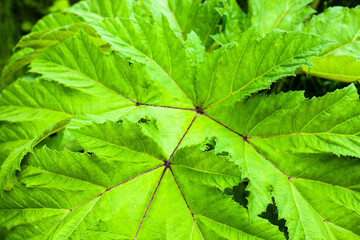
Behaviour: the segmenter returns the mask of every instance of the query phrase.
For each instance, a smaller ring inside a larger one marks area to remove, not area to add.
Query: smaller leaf
[[[352,56],[344,55],[337,56],[333,55],[328,55],[321,58],[311,58],[310,61],[312,65],[311,67],[303,66],[303,71],[308,74],[318,77],[337,81],[346,82],[355,82],[360,80],[360,61],[356,58]]]
[[[359,69],[360,65],[357,60],[360,56],[360,7],[352,8],[352,9],[344,7],[332,7],[327,9],[322,13],[312,18],[303,28],[303,32],[316,34],[334,42],[323,49],[320,55],[321,58],[312,58],[310,62],[314,65],[309,70],[307,67],[303,67],[304,72],[312,75],[337,81],[348,82],[358,81],[360,77]]]

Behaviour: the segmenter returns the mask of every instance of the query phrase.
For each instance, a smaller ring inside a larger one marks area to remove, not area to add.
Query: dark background
[[[21,36],[30,32],[33,25],[42,17],[52,12],[60,11],[65,8],[79,1],[80,0],[0,0],[0,74],[2,69],[7,62],[12,53],[12,49],[19,40]],[[310,97],[323,95],[327,92],[346,86],[347,84],[322,79],[314,77],[309,77],[304,75],[300,75],[295,77],[285,78],[272,85],[271,91],[275,92],[295,90],[305,90],[306,96]],[[314,0],[312,5],[319,13],[331,6],[343,6],[354,7],[360,4],[360,0]],[[236,0],[245,12],[247,8],[247,0]],[[360,88],[359,83],[356,83],[359,90]]]
[[[0,0],[0,72],[12,54],[12,49],[19,40],[21,36],[30,32],[33,25],[41,18],[49,13],[59,11],[79,1],[80,0]]]

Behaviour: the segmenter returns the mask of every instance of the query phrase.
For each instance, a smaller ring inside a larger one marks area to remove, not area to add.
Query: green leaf
[[[222,24],[220,33],[212,36],[212,38],[216,40],[220,45],[225,45],[233,41],[238,41],[243,33],[247,28],[247,20],[248,22],[247,16],[242,10],[235,0],[224,1],[224,7],[221,9],[219,9],[222,17]]]
[[[307,67],[303,70],[312,75],[338,81],[351,82],[358,81],[360,74],[355,70],[360,68],[360,64],[357,59],[360,57],[359,53],[360,49],[359,45],[360,23],[359,19],[360,13],[360,7],[358,7],[351,9],[344,7],[333,7],[328,9],[324,12],[312,18],[311,21],[304,26],[303,31],[320,35],[327,39],[334,41],[334,43],[323,49],[320,58],[314,58],[311,60],[313,67],[308,71]]]
[[[282,1],[278,0],[271,0],[267,1],[259,0],[249,0],[248,5],[247,14],[244,13],[236,1],[230,0],[225,2],[225,7],[221,10],[223,18],[223,26],[222,33],[214,36],[215,40],[222,45],[224,45],[240,39],[243,32],[247,29],[254,26],[258,29],[258,33],[262,38],[268,33],[275,29],[278,29],[288,31],[299,30],[303,24],[315,11],[310,6],[311,0],[286,0]]]
[[[360,129],[358,125],[360,113],[359,108],[358,94],[354,85],[347,88],[330,93],[321,98],[315,98],[308,101],[302,96],[296,93],[275,95],[267,96],[263,94],[259,95],[248,100],[240,101],[233,101],[215,108],[209,110],[208,114],[212,116],[219,116],[219,111],[226,112],[221,118],[217,117],[217,120],[244,136],[259,141],[269,142],[269,146],[298,146],[298,150],[309,153],[313,152],[332,153],[338,155],[359,157],[357,145],[359,140]],[[347,111],[339,112],[339,109],[349,108],[352,111]],[[300,149],[299,141],[303,142]],[[250,105],[253,106],[250,108],[243,108]],[[232,114],[235,110],[237,114]],[[290,119],[296,119],[291,122]],[[348,128],[350,123],[352,127]]]
[[[303,70],[304,72],[313,76],[319,77],[327,79],[349,83],[352,82],[356,82],[360,80],[360,62],[355,57],[347,55],[341,55],[337,56],[333,55],[327,55],[321,58],[311,58],[310,61],[313,65],[311,67],[303,66]]]
[[[78,89],[65,87],[57,83],[39,79],[33,81],[29,81],[20,79],[8,87],[2,92],[2,96],[0,100],[0,120],[4,121],[19,122],[33,120],[43,120],[50,124],[72,116],[81,114],[106,115],[115,119],[119,118],[121,112],[125,113],[133,108],[132,102],[124,101],[122,97],[117,97],[117,95],[109,95],[103,98],[99,98],[89,93],[83,92]],[[67,96],[65,99],[63,96]]]
[[[38,21],[33,27],[31,32],[36,32],[41,31],[54,29],[77,23],[82,22],[81,18],[75,15],[67,13],[51,13]]]
[[[86,22],[98,21],[106,18],[127,17],[131,16],[134,10],[134,6],[136,5],[135,1],[129,0],[124,0],[120,1],[116,0],[92,0],[88,1],[82,1],[76,4],[68,9],[66,10],[77,15],[83,18]]]
[[[23,48],[12,55],[9,60],[7,65],[2,69],[2,72],[0,80],[0,88],[1,90],[7,85],[16,80],[17,76],[16,75],[17,72],[25,66],[37,55],[32,48]]]
[[[100,46],[107,44],[98,39],[99,37],[94,30],[90,27],[82,23],[77,23],[72,25],[59,28],[41,31],[30,34],[23,37],[19,42],[16,47],[19,48],[32,48],[38,52],[38,55],[49,47],[54,45],[73,36],[81,29],[89,35],[93,41],[95,45]]]
[[[337,55],[350,55],[359,58],[359,36],[360,22],[359,18],[360,12],[360,6],[352,9],[344,7],[333,7],[328,9],[324,12],[314,17],[303,27],[303,31],[305,32],[323,36],[325,38],[336,42],[330,45],[323,49],[322,55],[330,55],[328,54]]]
[[[161,26],[162,22],[162,14],[166,17],[169,22],[170,28],[175,31],[180,38],[184,41],[189,33],[193,31],[199,36],[203,44],[208,48],[213,42],[210,36],[218,31],[217,25],[220,21],[221,17],[215,8],[222,7],[223,2],[218,0],[209,0],[203,1],[199,0],[187,1],[176,0],[174,1],[164,0],[154,1],[146,0],[142,2],[154,16],[154,18],[158,21]]]
[[[111,19],[120,18],[130,18],[135,13],[138,15],[147,19],[152,17],[158,24],[163,25],[163,18],[165,17],[169,23],[169,27],[174,31],[176,36],[185,41],[187,35],[192,31],[196,32],[205,46],[208,47],[214,42],[210,36],[218,32],[218,24],[220,21],[221,17],[216,8],[218,7],[222,7],[224,1],[216,0],[208,0],[204,1],[196,0],[185,1],[175,0],[171,1],[167,0],[162,0],[152,1],[146,0],[139,2],[128,0],[124,1],[110,0],[93,0],[91,1],[84,1],[79,3],[68,9],[68,11],[82,17],[86,22],[94,22],[103,20],[105,18]]]
[[[343,78],[355,73],[356,56],[331,54],[323,58],[315,58],[338,42],[328,37],[290,30],[299,28],[310,13],[307,1],[270,1],[271,4],[259,1],[249,1],[251,11],[245,15],[235,1],[198,0],[178,1],[145,1],[85,0],[62,13],[51,15],[40,21],[31,34],[23,38],[6,72],[9,77],[0,94],[0,235],[5,239],[275,239],[301,240],[306,239],[360,239],[360,207],[360,101],[356,88],[352,85],[317,98],[307,99],[299,91],[275,94],[267,90],[278,80],[292,75],[299,68],[320,60],[335,66],[338,56],[345,63],[331,69],[314,65],[308,71],[324,71],[331,80],[344,69]],[[259,19],[261,24],[248,28]],[[29,62],[30,70],[23,68]],[[283,30],[271,30],[275,26]]]

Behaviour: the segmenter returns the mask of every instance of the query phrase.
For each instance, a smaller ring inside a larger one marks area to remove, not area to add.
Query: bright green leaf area
[[[346,41],[331,37],[331,32],[320,35],[315,30],[331,10],[355,13],[358,9],[335,8],[315,17],[303,26],[303,22],[313,13],[308,1],[249,1],[249,11],[246,15],[235,1],[199,0],[177,1],[147,1],[87,0],[70,7],[66,12],[51,14],[38,22],[31,33],[18,42],[17,51],[3,73],[0,101],[0,236],[4,239],[268,239],[360,240],[360,102],[358,93],[353,85],[318,98],[307,99],[302,92],[271,94],[267,91],[273,83],[282,78],[295,75],[294,71],[306,65],[311,74],[349,82],[357,75],[356,40],[340,49]],[[325,67],[339,62],[344,63],[330,69]],[[358,19],[349,14],[349,19]]]

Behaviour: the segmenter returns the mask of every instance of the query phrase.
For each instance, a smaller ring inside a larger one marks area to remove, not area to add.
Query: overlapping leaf
[[[315,58],[310,61],[315,65],[310,70],[306,69],[310,74],[321,77],[339,81],[348,82],[358,81],[360,78],[358,71],[360,64],[358,60],[360,47],[359,39],[360,29],[360,20],[359,22],[360,10],[359,6],[353,9],[338,7],[333,7],[313,18],[309,23],[304,26],[303,31],[321,35],[330,40],[334,40],[334,43],[323,50],[321,56],[323,58]]]
[[[223,45],[239,40],[246,29],[251,26],[255,26],[259,30],[259,34],[263,37],[273,29],[280,29],[288,31],[301,28],[303,32],[315,34],[320,36],[334,42],[323,50],[319,57],[310,59],[313,67],[303,66],[303,72],[315,76],[338,81],[347,82],[359,81],[359,64],[357,59],[359,56],[358,42],[359,32],[359,7],[351,9],[344,7],[332,7],[317,15],[311,16],[315,11],[308,5],[313,1],[265,1],[255,0],[249,1],[248,14],[243,13],[236,3],[229,2],[223,14],[226,18],[226,24],[227,28],[220,34],[213,37],[218,42]]]

